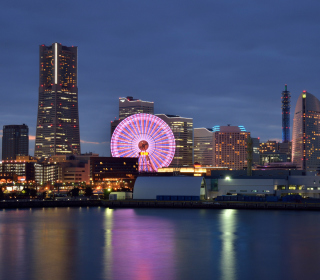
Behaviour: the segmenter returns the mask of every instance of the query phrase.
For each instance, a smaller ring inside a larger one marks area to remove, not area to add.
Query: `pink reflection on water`
[[[174,234],[174,225],[168,220],[156,216],[140,215],[140,210],[128,209],[122,209],[118,210],[106,209],[105,222],[105,248],[104,252],[105,276],[108,279],[135,279],[143,280],[164,279],[168,280],[175,279],[174,266],[175,268],[174,257],[175,253]]]

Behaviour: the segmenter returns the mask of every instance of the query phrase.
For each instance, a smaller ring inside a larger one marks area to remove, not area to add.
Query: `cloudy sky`
[[[118,116],[118,97],[129,96],[155,102],[155,113],[175,114],[193,118],[195,127],[211,127],[215,125],[244,125],[253,137],[259,137],[263,140],[281,139],[281,93],[287,83],[292,96],[292,115],[298,95],[305,89],[320,99],[319,69],[320,65],[320,2],[312,0],[296,1],[271,0],[267,1],[241,0],[158,0],[107,0],[103,1],[65,0],[48,1],[44,0],[5,0],[0,3],[0,92],[1,96],[0,111],[0,129],[3,125],[24,123],[29,126],[30,140],[30,154],[34,155],[34,140],[37,110],[39,74],[39,45],[57,42],[67,46],[78,46],[78,75],[80,131],[83,152],[95,152],[105,156],[109,155],[110,121]]]

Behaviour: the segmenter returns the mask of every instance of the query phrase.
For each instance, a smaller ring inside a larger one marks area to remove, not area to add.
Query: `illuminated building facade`
[[[214,147],[213,144],[213,130],[209,128],[195,128],[194,131],[194,163],[197,163],[203,166],[213,166]]]
[[[296,104],[293,125],[292,155],[292,161],[296,164],[297,168],[302,170],[311,171],[320,170],[320,101],[313,95],[305,91],[303,91],[300,95]]]
[[[186,118],[175,115],[157,114],[156,116],[160,118],[166,122],[172,130],[176,143],[175,154],[170,166],[171,167],[193,166],[193,118]]]
[[[40,45],[40,66],[38,111],[36,132],[35,151],[35,156],[39,158],[67,154],[80,154],[80,136],[79,127],[78,104],[77,69],[77,47],[68,47],[55,43],[50,46]]]
[[[287,162],[287,155],[284,153],[273,152],[271,153],[266,153],[260,154],[260,164],[262,165],[266,165],[272,163]]]
[[[118,188],[127,188],[132,189],[135,181],[138,175],[138,158],[111,157],[92,157],[90,161],[91,163],[92,176],[93,184],[96,185],[100,184],[105,187]]]
[[[60,167],[59,169],[59,164],[55,163],[52,163],[45,162],[41,163],[36,163],[35,166],[35,181],[39,184],[45,184],[49,183],[53,184],[58,182],[59,180],[59,173]]]
[[[270,163],[279,162],[291,162],[291,151],[292,143],[291,141],[282,143],[272,140],[268,140],[268,141],[260,143],[260,164],[263,165]]]
[[[269,141],[260,143],[260,154],[271,153],[273,153],[277,151],[278,149],[278,144],[277,142],[272,140],[267,140]]]
[[[69,186],[76,183],[76,184],[83,183],[90,184],[91,174],[90,163],[91,157],[97,157],[99,154],[85,153],[87,154],[75,155],[64,155],[52,156],[49,160],[42,162],[38,162],[35,166],[35,179],[37,183],[47,184],[48,183],[54,184],[57,183],[61,184],[64,183],[64,185]]]
[[[35,163],[33,162],[26,162],[14,160],[10,161],[2,161],[0,164],[0,172],[3,172],[16,174],[17,178],[17,180],[24,182],[31,182],[35,180]]]
[[[7,125],[3,126],[2,149],[2,160],[15,160],[17,156],[28,156],[29,152],[29,145],[28,126],[24,124],[22,125]]]
[[[290,142],[290,101],[291,95],[289,91],[287,89],[287,85],[285,85],[285,89],[286,90],[282,91],[281,97],[282,109],[282,143],[286,143]]]
[[[250,135],[243,126],[213,126],[214,140],[214,166],[219,167],[227,167],[233,170],[240,170],[247,166],[247,142]]]
[[[127,96],[129,97],[123,97],[119,98],[119,119],[117,120],[111,121],[111,132],[110,136],[112,137],[112,135],[115,129],[120,122],[124,119],[132,115],[142,113],[150,114],[154,115],[154,102],[144,101],[139,99],[135,99],[131,96]]]

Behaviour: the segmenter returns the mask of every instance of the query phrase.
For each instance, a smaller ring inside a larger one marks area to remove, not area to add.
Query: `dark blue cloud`
[[[181,115],[194,118],[194,127],[208,127],[230,123],[234,125],[244,125],[254,136],[260,136],[263,140],[281,138],[281,112],[280,95],[286,82],[292,94],[292,113],[300,91],[305,89],[320,98],[318,77],[319,69],[320,22],[319,18],[320,4],[315,1],[218,1],[194,0],[131,1],[127,0],[109,1],[18,1],[0,3],[0,29],[2,37],[0,44],[1,63],[0,68],[1,120],[0,125],[25,123],[29,126],[31,135],[35,134],[38,94],[38,55],[39,45],[57,42],[70,46],[78,46],[79,86],[79,106],[82,146],[83,151],[94,151],[106,156],[109,152],[108,143],[110,136],[110,122],[117,115],[118,97],[128,95],[155,102],[155,112]]]

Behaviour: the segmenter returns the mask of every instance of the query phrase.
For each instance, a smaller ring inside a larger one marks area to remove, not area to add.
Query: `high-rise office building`
[[[282,91],[281,97],[282,107],[282,141],[283,143],[287,143],[290,142],[290,100],[291,96],[289,91],[287,89],[287,85],[285,85],[285,89],[286,90]]]
[[[308,171],[320,170],[320,102],[315,96],[310,93],[303,91],[300,95],[298,99],[296,104],[293,125],[292,150],[292,161],[296,164],[297,168]]]
[[[193,164],[193,118],[186,118],[175,115],[157,114],[155,115],[160,118],[166,122],[169,126],[174,134],[176,145],[175,154],[173,159],[169,167],[173,167],[192,166]]]
[[[213,158],[214,154],[213,143],[213,130],[209,128],[195,128],[194,131],[194,163],[197,163],[203,166],[213,166]]]
[[[291,141],[287,142],[283,142],[283,143],[272,140],[267,140],[269,141],[260,143],[260,163],[258,164],[265,165],[270,163],[279,162],[291,162]]]
[[[40,45],[40,66],[38,111],[36,132],[35,153],[35,157],[47,157],[55,155],[72,154],[80,154],[80,138],[78,108],[77,65],[77,47],[67,47],[55,42],[50,46]]]
[[[277,152],[278,150],[278,142],[273,140],[268,140],[268,141],[260,143],[260,154],[271,153]]]
[[[247,142],[250,135],[243,126],[213,126],[214,140],[214,166],[219,167],[227,167],[233,170],[240,170],[247,166]]]
[[[115,129],[120,122],[124,119],[132,115],[140,113],[154,114],[154,102],[144,101],[139,99],[135,99],[131,96],[127,96],[129,97],[123,97],[119,98],[119,119],[117,119],[113,121],[111,121],[111,132],[110,137],[112,137],[112,135]]]
[[[251,138],[252,140],[252,161],[253,165],[258,165],[260,162],[260,139],[259,137],[257,138]]]
[[[2,149],[2,160],[15,160],[17,156],[27,156],[29,153],[29,145],[28,126],[24,124],[22,125],[7,125],[3,126]]]
[[[120,120],[124,119],[129,116],[140,113],[154,114],[154,102],[144,101],[143,101],[139,99],[134,99],[133,97],[129,96],[124,98],[119,98],[119,118]]]

